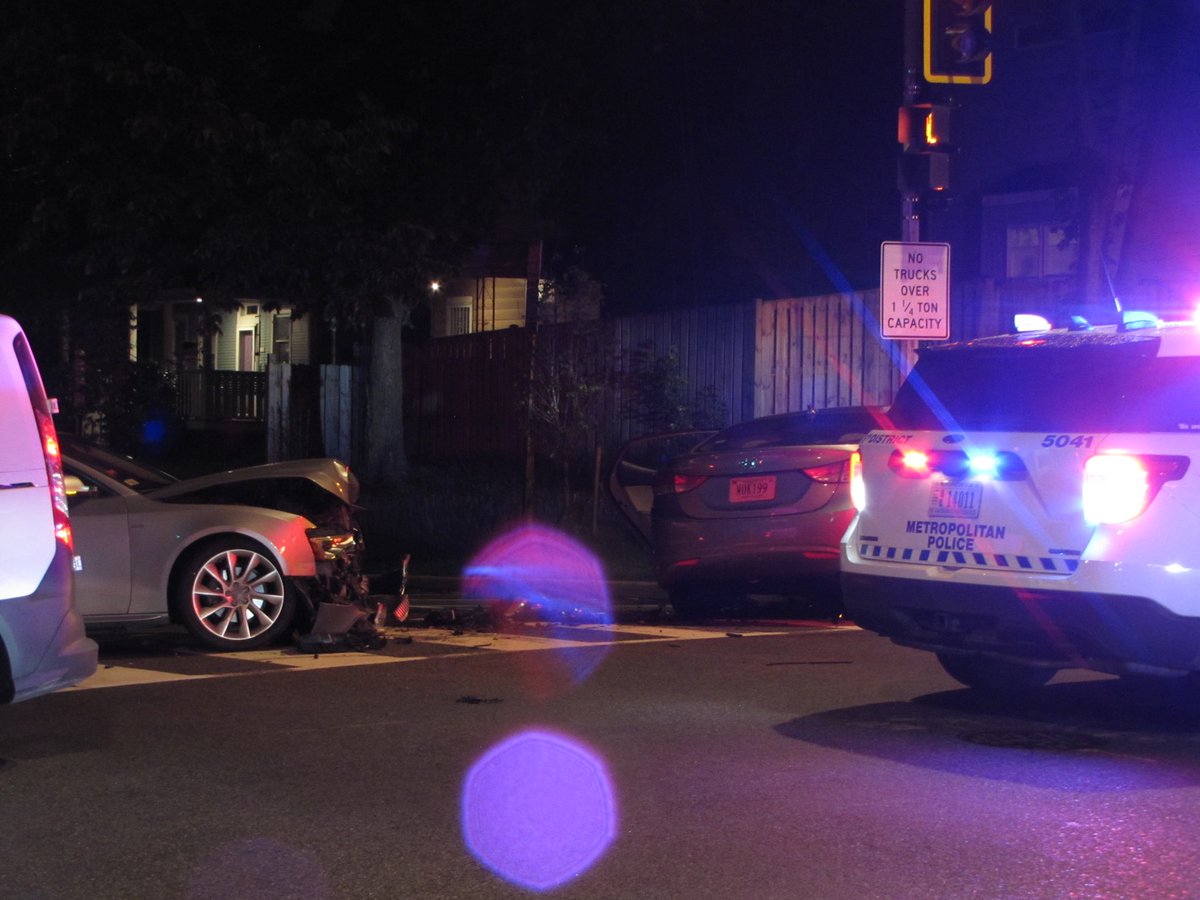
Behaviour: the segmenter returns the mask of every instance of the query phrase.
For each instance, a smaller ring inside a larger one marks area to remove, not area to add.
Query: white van
[[[97,645],[85,636],[83,623],[74,606],[72,565],[73,549],[58,441],[49,403],[27,340],[16,320],[0,314],[0,472],[0,702],[17,702],[75,684],[94,673],[97,663]]]

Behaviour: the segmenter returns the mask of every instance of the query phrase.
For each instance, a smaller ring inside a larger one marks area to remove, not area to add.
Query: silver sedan
[[[293,626],[302,626],[321,602],[356,602],[366,595],[367,583],[361,572],[363,544],[353,513],[359,485],[349,468],[335,459],[311,459],[236,469],[181,481],[142,463],[72,440],[65,440],[63,457],[74,537],[77,605],[89,629],[173,622],[182,623],[203,645],[220,650],[253,649],[290,634]]]

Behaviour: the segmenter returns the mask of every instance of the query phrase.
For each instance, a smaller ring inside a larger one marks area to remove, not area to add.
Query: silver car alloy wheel
[[[199,566],[191,584],[191,609],[195,623],[200,626],[202,639],[211,634],[220,643],[257,642],[276,623],[286,610],[286,593],[282,575],[274,563],[268,557],[253,549],[227,548],[215,553]]]

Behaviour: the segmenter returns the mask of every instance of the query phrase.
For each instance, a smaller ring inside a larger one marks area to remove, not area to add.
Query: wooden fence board
[[[891,400],[910,364],[912,349],[879,339],[875,317],[865,313],[876,302],[876,291],[863,294],[822,296],[765,301],[757,303],[756,400],[755,415],[853,405],[887,405]]]

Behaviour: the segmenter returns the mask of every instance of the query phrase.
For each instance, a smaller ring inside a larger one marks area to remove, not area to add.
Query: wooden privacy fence
[[[321,421],[322,409],[317,367],[305,365],[271,364],[267,372],[268,388],[267,421],[267,457],[271,461],[327,455],[324,450],[321,434]]]
[[[403,347],[403,390],[405,445],[409,457],[418,460],[449,460],[485,456],[519,460],[524,457],[525,435],[522,405],[529,364],[529,334],[516,328],[436,340],[421,346]]]
[[[880,337],[877,318],[878,291],[757,302],[757,315],[755,416],[826,407],[889,404],[913,361],[914,342],[885,341]]]
[[[715,402],[726,424],[753,416],[753,303],[640,315],[587,323],[578,329],[568,325],[543,326],[537,333],[539,368],[557,353],[586,360],[587,377],[599,387],[599,396],[590,406],[596,421],[586,423],[598,444],[612,446],[644,431],[627,376],[634,354],[673,355],[693,398],[703,395]],[[525,401],[530,369],[530,333],[524,330],[512,329],[436,340],[420,347],[405,347],[404,417],[406,449],[413,459],[452,459],[486,455],[518,460],[525,454]]]
[[[319,370],[319,394],[320,426],[322,441],[321,453],[348,462],[354,470],[366,471],[366,372],[363,368],[344,365],[320,365]]]
[[[710,400],[726,425],[754,417],[755,341],[755,303],[740,303],[628,316],[607,320],[616,373],[628,372],[631,358],[636,352],[650,352],[659,356],[674,354],[693,403],[703,399],[706,405]],[[645,432],[628,380],[615,376],[607,414],[607,425],[604,431],[610,442],[622,442]]]
[[[581,329],[566,325],[544,326],[538,332],[538,355],[570,352],[585,341],[592,357],[603,347],[604,371],[590,370],[587,377],[602,387],[587,425],[597,444],[610,447],[650,430],[639,418],[628,371],[635,352],[674,356],[692,397],[715,398],[725,424],[780,412],[853,405],[888,405],[915,360],[917,342],[883,340],[877,322],[878,291],[776,300],[637,315],[589,323]],[[515,461],[525,457],[525,400],[530,370],[530,332],[516,328],[441,339],[402,348],[404,369],[403,408],[406,452],[415,461],[444,461],[484,456]],[[335,455],[362,469],[366,453],[366,394],[369,389],[364,369],[344,366],[271,366],[269,421],[269,458],[276,459],[307,455]],[[1028,294],[1018,289],[997,290],[990,282],[956,284],[951,303],[951,339],[962,340],[1006,330],[1012,311],[1027,307]]]
[[[879,290],[758,302],[756,311],[755,380],[754,415],[851,405],[889,405],[916,358],[919,342],[883,339],[878,320]],[[950,341],[963,341],[1011,330],[1013,313],[1033,309],[1042,298],[1038,286],[1010,282],[999,288],[990,280],[954,283],[950,303]]]

